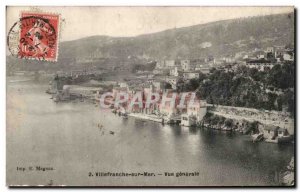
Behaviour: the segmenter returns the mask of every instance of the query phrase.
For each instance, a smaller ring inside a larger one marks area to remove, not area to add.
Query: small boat
[[[203,126],[205,127],[209,127],[211,126],[207,123],[203,123]]]
[[[57,97],[54,97],[53,100],[55,102],[59,102],[61,100]]]
[[[263,133],[257,133],[259,134],[255,134],[251,135],[253,143],[254,142],[262,141],[264,137],[263,138]]]
[[[229,126],[225,126],[221,128],[221,130],[226,131],[232,131],[232,128],[228,127]]]

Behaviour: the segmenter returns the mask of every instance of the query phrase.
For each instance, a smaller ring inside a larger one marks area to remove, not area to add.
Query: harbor
[[[296,184],[296,80],[296,54],[295,33],[296,11],[294,6],[258,6],[206,7],[196,6],[140,7],[66,6],[46,7],[6,6],[7,45],[6,50],[6,186],[13,187],[152,187],[276,187],[295,188]]]
[[[242,182],[246,186],[279,185],[279,175],[284,172],[293,155],[294,145],[276,145],[262,142],[253,144],[248,135],[243,135],[237,132],[223,132],[210,129],[163,124],[158,122],[143,120],[133,117],[126,119],[112,113],[110,108],[101,110],[92,103],[88,102],[53,102],[45,92],[47,85],[43,84],[38,84],[32,82],[14,83],[8,83],[8,103],[11,114],[18,114],[14,116],[8,116],[7,145],[8,156],[7,161],[13,162],[7,169],[12,172],[16,172],[13,165],[21,163],[25,166],[30,166],[33,159],[36,164],[53,166],[55,170],[49,173],[49,177],[57,178],[52,182],[67,183],[73,185],[80,185],[87,182],[91,185],[98,185],[106,182],[120,185],[130,178],[115,179],[91,180],[80,172],[78,172],[78,167],[85,172],[92,170],[126,170],[130,169],[138,171],[152,170],[171,171],[193,171],[197,170],[201,173],[199,177],[178,179],[170,177],[167,182],[179,185],[188,182],[193,185],[238,185]],[[7,179],[12,183],[17,180],[25,182],[30,179],[37,184],[43,184],[44,180],[37,174],[24,177],[19,174],[11,174]],[[31,108],[20,108],[21,104],[15,103],[20,98]],[[147,184],[163,184],[160,178],[156,177]],[[33,152],[29,157],[20,154]],[[135,183],[141,182],[142,178],[136,178]],[[14,131],[16,122],[18,125],[18,131]],[[60,159],[62,152],[66,158]],[[25,117],[32,121],[23,121]],[[21,145],[26,141],[26,145]],[[98,125],[102,126],[101,130]]]
[[[160,84],[158,85],[153,82],[147,84],[139,87],[130,88],[126,82],[111,84],[111,90],[100,85],[108,84],[103,81],[99,81],[88,79],[85,74],[80,78],[88,82],[84,85],[72,84],[69,85],[70,81],[65,81],[68,77],[64,76],[60,77],[56,76],[50,82],[49,87],[45,92],[51,95],[51,99],[56,102],[66,102],[74,100],[87,101],[95,104],[95,106],[101,108],[101,95],[107,91],[111,95],[102,102],[106,103],[110,103],[110,108],[112,112],[126,119],[128,116],[148,121],[158,122],[162,124],[173,124],[188,127],[196,127],[201,128],[205,127],[211,129],[228,132],[239,132],[248,136],[255,142],[265,141],[271,143],[285,143],[294,141],[294,120],[290,118],[289,112],[270,111],[266,110],[263,111],[255,109],[239,107],[216,105],[209,104],[204,100],[196,100],[196,105],[192,108],[187,106],[179,110],[171,107],[168,101],[165,107],[159,103],[153,103],[147,108],[141,108],[137,105],[133,105],[129,109],[129,103],[124,103],[118,107],[113,105],[119,94],[128,94],[129,100],[132,100],[133,93],[137,93],[137,89],[142,95],[144,107],[148,96],[154,93],[167,96],[174,92],[170,89],[162,89]],[[191,93],[187,92],[177,94],[179,96],[187,95],[185,103],[188,103],[191,97]],[[91,80],[93,84],[98,86],[87,86]],[[176,100],[177,104],[182,101]],[[87,75],[92,76],[92,73]]]

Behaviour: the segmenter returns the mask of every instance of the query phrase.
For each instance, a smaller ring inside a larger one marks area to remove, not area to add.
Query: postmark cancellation
[[[57,61],[58,53],[59,33],[60,15],[58,14],[45,13],[27,12],[21,12],[19,21],[15,22],[13,26],[10,29],[7,38],[7,43],[9,51],[12,55],[19,58],[28,59],[32,59],[48,61]]]

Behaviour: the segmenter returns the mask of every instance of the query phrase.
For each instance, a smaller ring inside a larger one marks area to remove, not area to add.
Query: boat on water
[[[128,119],[128,114],[127,113],[123,113],[122,115],[121,113],[122,118],[124,119]]]
[[[210,126],[211,125],[207,123],[203,123],[203,126],[209,128]]]
[[[45,93],[50,94],[56,94],[58,92],[56,90],[50,89],[48,88],[45,92]]]
[[[259,134],[255,134],[251,135],[252,141],[254,142],[258,142],[263,140],[264,138],[264,137],[263,133],[257,133]]]
[[[228,127],[224,127],[220,130],[225,131],[232,131],[232,128]]]

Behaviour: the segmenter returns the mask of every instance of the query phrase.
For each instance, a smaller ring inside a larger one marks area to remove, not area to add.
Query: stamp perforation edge
[[[22,59],[34,61],[40,61],[51,62],[56,63],[58,59],[59,51],[60,36],[61,24],[61,14],[59,13],[53,12],[49,12],[41,10],[34,10],[26,11],[28,10],[23,10],[19,12],[19,19],[21,19],[23,13],[30,14],[45,14],[54,15],[58,17],[58,21],[57,28],[58,29],[56,33],[57,33],[56,51],[56,55],[54,59],[52,60],[43,59],[39,59],[35,57],[25,57],[21,58],[17,57],[20,59]],[[21,33],[19,33],[19,38],[21,37]]]

